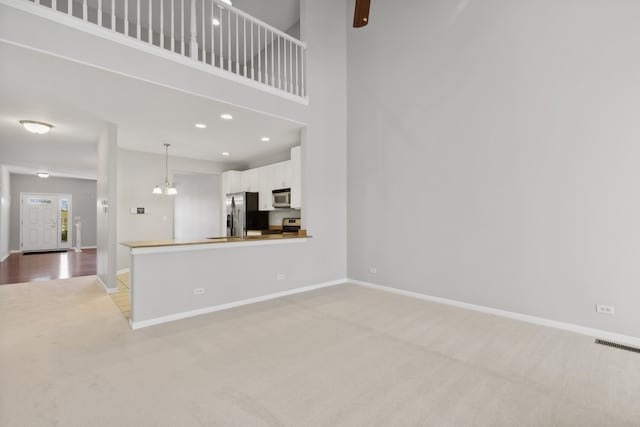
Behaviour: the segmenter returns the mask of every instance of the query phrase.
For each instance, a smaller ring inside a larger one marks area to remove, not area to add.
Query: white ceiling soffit
[[[72,173],[63,172],[52,170],[41,170],[50,173],[50,178],[69,178],[91,180],[96,180],[95,172],[91,175],[87,175]],[[8,164],[10,165],[6,165],[9,172],[15,174],[35,176],[34,167],[14,165]]]
[[[1,162],[19,165],[35,165],[81,176],[95,176],[97,138],[107,122],[117,123],[119,130],[119,146],[125,149],[162,154],[164,141],[172,144],[171,155],[227,163],[257,163],[262,158],[275,156],[300,143],[300,124],[174,90],[16,46],[0,42],[0,156]],[[26,132],[17,122],[22,119],[45,121],[56,126],[48,135],[36,135]],[[234,120],[226,121],[219,117],[224,113],[233,114]],[[195,129],[195,123],[206,123],[207,129]],[[269,143],[261,141],[262,137],[270,137]],[[232,153],[227,157],[220,155],[224,151]]]

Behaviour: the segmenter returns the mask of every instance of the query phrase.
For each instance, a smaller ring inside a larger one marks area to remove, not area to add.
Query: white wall
[[[151,194],[152,189],[157,185],[163,185],[165,174],[165,155],[160,155],[119,149],[118,166],[118,242],[146,240],[162,240],[174,238],[174,198],[170,196]],[[170,149],[169,162],[169,180],[173,181],[173,173],[184,174],[194,173],[220,175],[224,167],[221,163],[183,158],[172,156]],[[129,267],[128,248],[118,244],[118,271]],[[143,215],[134,215],[129,213],[130,208],[144,207],[150,213]],[[180,191],[180,182],[176,181],[176,188]],[[219,219],[216,224],[220,223]]]
[[[351,7],[340,0],[317,1],[301,0],[301,39],[306,42],[309,49],[307,75],[309,101],[307,126],[302,130],[302,163],[303,225],[313,237],[310,250],[300,252],[309,272],[309,284],[338,279],[346,277],[347,193],[345,184],[347,168],[346,159],[346,132],[347,128],[346,103],[346,34],[345,16]]]
[[[11,205],[10,188],[10,173],[5,165],[0,165],[0,263],[9,255],[9,246],[10,236],[9,232],[10,228],[10,209]]]
[[[178,194],[174,196],[174,239],[179,240],[198,240],[209,237],[217,237],[225,235],[221,229],[221,219],[222,193],[221,178],[219,174],[196,174],[174,173],[174,184],[178,190]]]
[[[109,123],[98,139],[97,201],[97,275],[107,289],[117,289],[116,264],[117,244],[116,240],[118,223],[116,215],[117,209],[117,179],[118,151],[117,147],[118,131],[117,126]]]
[[[376,2],[368,27],[349,31],[348,97],[349,135],[349,250],[349,277],[432,295],[640,337],[640,269],[636,256],[640,253],[640,193],[637,186],[640,181],[640,52],[638,48],[640,3],[618,0],[557,1],[553,0],[413,1],[398,6],[395,2]],[[614,305],[615,317],[595,314],[595,303]],[[377,266],[376,276],[368,270]]]

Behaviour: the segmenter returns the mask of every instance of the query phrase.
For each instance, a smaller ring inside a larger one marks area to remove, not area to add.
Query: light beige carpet
[[[339,286],[131,332],[123,315],[91,276],[51,282],[0,286],[0,426],[340,426],[640,426],[640,355],[594,345],[591,338],[350,285]]]

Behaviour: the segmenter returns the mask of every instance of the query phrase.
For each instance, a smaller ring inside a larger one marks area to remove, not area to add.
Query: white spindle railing
[[[180,0],[181,5],[180,22],[181,34],[180,43],[181,47],[180,50],[180,54],[185,55],[185,29],[186,25],[184,1],[186,0]]]
[[[198,48],[197,37],[197,31],[196,8],[196,1],[192,0],[190,2],[191,7],[190,16],[190,41],[189,48],[190,52],[190,57],[195,60],[198,60],[198,56],[197,52]]]
[[[136,38],[141,41],[141,18],[140,9],[141,11],[140,2],[143,0],[134,0],[136,4]]]
[[[293,37],[219,0],[80,0],[55,1],[26,0],[42,7],[46,7],[99,26],[103,28],[138,40],[144,43],[185,56],[193,60],[302,98],[306,98],[306,45]]]

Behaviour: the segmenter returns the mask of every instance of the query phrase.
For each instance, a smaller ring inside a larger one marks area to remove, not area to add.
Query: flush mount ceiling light
[[[39,171],[35,173],[37,174],[36,175],[41,178],[48,178],[50,176],[49,172]]]
[[[169,195],[173,195],[177,194],[177,190],[173,184],[168,181],[168,149],[171,144],[164,144],[165,148],[165,178],[164,182],[161,187],[160,185],[156,185],[151,194],[155,194],[159,195],[162,194]]]
[[[195,124],[195,127],[199,129],[203,129],[207,128],[207,125],[202,123],[199,123]]]
[[[50,124],[42,122],[35,121],[29,120],[20,120],[19,122],[27,131],[38,134],[45,134],[49,132],[54,126]]]
[[[224,113],[226,114],[222,114],[220,117],[225,120],[232,120],[233,118],[234,117],[230,114]]]
[[[213,18],[212,21],[213,26],[218,26],[220,25],[220,21],[216,18]]]
[[[270,138],[268,137],[263,137],[262,136],[261,141],[265,142],[269,142],[270,140]]]
[[[230,153],[225,151],[225,152],[220,153],[224,156],[230,156]]]

